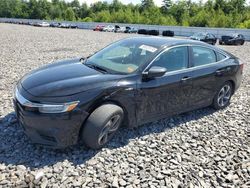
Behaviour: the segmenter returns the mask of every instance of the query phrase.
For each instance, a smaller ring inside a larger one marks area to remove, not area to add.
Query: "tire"
[[[242,40],[241,45],[244,45],[245,41],[243,41]]]
[[[148,33],[148,35],[159,36],[159,31],[157,30],[149,30]]]
[[[148,33],[149,32],[145,29],[139,29],[138,31],[138,35],[139,34],[147,35]]]
[[[81,134],[81,138],[86,146],[93,149],[97,149],[101,148],[109,142],[113,137],[119,128],[122,123],[124,115],[122,108],[116,105],[112,104],[104,104],[96,109],[92,112],[82,130]]]
[[[230,103],[231,98],[233,93],[233,86],[231,82],[228,81],[224,83],[220,88],[216,94],[213,100],[213,102],[212,107],[217,110],[223,109],[227,107]]]
[[[174,31],[166,30],[167,31],[163,31],[162,34],[163,36],[174,37]]]

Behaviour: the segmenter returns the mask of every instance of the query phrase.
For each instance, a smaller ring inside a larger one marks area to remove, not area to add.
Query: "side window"
[[[196,46],[194,46],[193,48],[192,46],[193,52],[193,62],[194,66],[199,66],[208,64],[216,62],[216,55],[214,51],[208,48]]]
[[[167,72],[179,70],[184,69],[188,67],[188,47],[175,47],[177,48],[173,48],[163,53],[153,62],[152,66],[156,66],[165,67],[167,70]]]
[[[226,58],[226,56],[218,52],[216,52],[217,57],[217,61],[220,61]]]

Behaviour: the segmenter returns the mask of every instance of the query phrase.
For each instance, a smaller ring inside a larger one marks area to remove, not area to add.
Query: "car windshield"
[[[157,47],[143,43],[143,41],[127,40],[124,40],[117,42],[103,49],[87,59],[85,62],[86,66],[90,66],[93,68],[97,68],[100,70],[104,70],[105,72],[117,74],[129,74],[135,72],[139,67],[143,65],[147,62],[157,53],[158,49]]]
[[[207,34],[203,33],[197,33],[192,36],[196,37],[203,37]]]
[[[236,32],[236,34],[232,34],[232,37],[237,38],[239,36]]]

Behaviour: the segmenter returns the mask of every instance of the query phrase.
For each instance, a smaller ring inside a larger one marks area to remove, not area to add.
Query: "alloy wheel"
[[[231,96],[231,86],[229,85],[224,85],[221,89],[218,95],[218,97],[217,102],[220,107],[224,107],[225,106],[229,103]]]
[[[99,136],[98,141],[99,144],[102,145],[103,145],[109,141],[109,140],[112,136],[114,132],[116,132],[119,127],[120,123],[121,117],[120,115],[115,115],[110,118],[110,119],[105,125],[102,131]]]

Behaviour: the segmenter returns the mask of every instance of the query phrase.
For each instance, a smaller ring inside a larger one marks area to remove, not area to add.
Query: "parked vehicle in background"
[[[66,23],[62,23],[58,26],[61,28],[70,28],[70,25]]]
[[[217,41],[217,39],[214,34],[203,32],[198,32],[200,33],[195,33],[194,35],[190,37],[190,39],[195,40],[196,40],[208,43],[208,44],[215,45]]]
[[[101,50],[88,58],[79,58],[61,61],[51,64],[25,75],[17,84],[14,95],[14,105],[17,119],[24,131],[34,143],[56,148],[62,148],[76,144],[80,139],[87,146],[94,149],[102,148],[115,134],[122,125],[132,128],[146,123],[207,106],[211,106],[218,110],[226,108],[230,103],[231,98],[241,84],[242,79],[243,65],[236,57],[225,51],[202,42],[192,40],[157,37],[135,37],[118,41]]]
[[[163,30],[162,35],[165,36],[174,37],[174,31],[168,30],[164,31]]]
[[[71,24],[69,25],[71,29],[77,29],[79,27],[75,24]]]
[[[95,31],[103,31],[103,28],[106,26],[104,25],[98,25],[92,30]]]
[[[38,27],[40,26],[39,22],[33,22],[32,25]]]
[[[138,31],[139,30],[133,27],[126,27],[125,31],[123,32],[126,33],[137,33]]]
[[[120,27],[119,25],[115,25],[115,31],[113,32],[120,33],[124,33],[126,29],[126,27]]]
[[[235,33],[237,34],[234,34],[227,36],[226,35],[221,37],[219,40],[219,44],[224,45],[222,44],[229,45],[243,45],[245,42],[245,37],[241,34]]]
[[[51,25],[47,22],[39,22],[37,26],[44,27],[49,27]]]
[[[55,22],[51,22],[53,23],[50,23],[50,27],[59,27],[60,25],[60,23]]]
[[[115,27],[112,25],[107,25],[109,26],[105,26],[103,29],[104,32],[114,32],[115,31]]]

